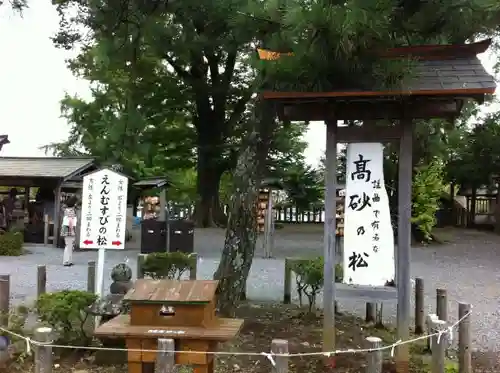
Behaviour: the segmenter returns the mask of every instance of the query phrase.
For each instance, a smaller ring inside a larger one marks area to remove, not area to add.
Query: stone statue
[[[110,293],[95,302],[88,311],[91,314],[97,316],[101,316],[101,322],[103,323],[122,313],[126,312],[126,308],[123,306],[122,301],[125,294],[133,287],[132,276],[132,270],[126,263],[119,263],[111,271],[111,278],[113,282],[110,287]]]

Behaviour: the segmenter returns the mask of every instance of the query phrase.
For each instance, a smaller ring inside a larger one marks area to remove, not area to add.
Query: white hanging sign
[[[346,186],[344,225],[344,273],[343,282],[349,284],[379,286],[383,286],[394,280],[395,273],[394,256],[394,238],[390,215],[388,194],[385,188],[383,169],[383,145],[379,143],[355,143],[347,145]]]

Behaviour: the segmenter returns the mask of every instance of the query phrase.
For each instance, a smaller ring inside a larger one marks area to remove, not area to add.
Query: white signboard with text
[[[80,236],[80,247],[84,248],[99,249],[124,249],[126,232],[127,196],[128,178],[120,174],[108,169],[103,169],[85,176],[83,180],[82,201]]]
[[[389,201],[384,182],[383,165],[383,145],[379,143],[354,143],[347,146],[346,182],[344,226],[344,283],[360,285],[383,286],[394,280],[395,273],[394,256],[394,239],[389,207]]]

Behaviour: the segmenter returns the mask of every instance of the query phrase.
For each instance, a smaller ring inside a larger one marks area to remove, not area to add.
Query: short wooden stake
[[[289,258],[285,258],[284,282],[284,296],[283,300],[284,304],[290,304],[291,302],[291,288],[292,272]]]
[[[381,349],[376,351],[372,351],[367,353],[366,373],[382,373],[382,353]],[[377,337],[370,337],[372,336],[366,338],[367,348],[372,349],[379,349],[382,345],[382,339]]]
[[[424,334],[424,323],[425,313],[424,309],[425,305],[424,300],[424,283],[422,278],[416,278],[415,281],[415,334]]]
[[[47,274],[45,265],[38,265],[37,268],[37,298],[39,298],[42,294],[46,293]]]
[[[374,303],[366,303],[366,309],[365,322],[375,322],[376,316],[376,304]]]
[[[44,226],[44,245],[48,245],[49,239],[49,219],[47,214],[45,214],[43,218]]]
[[[289,367],[289,356],[273,356],[274,362],[275,360],[275,365],[272,369],[273,373],[289,373],[288,365]],[[288,354],[289,352],[288,341],[279,339],[273,339],[271,345],[271,354]]]
[[[35,347],[35,373],[52,373],[53,364],[52,347],[50,346],[53,342],[51,338],[52,338],[52,329],[47,327],[41,327],[36,329],[34,334],[34,338],[37,343]]]
[[[440,332],[445,331],[444,333],[432,336],[431,339],[432,347],[432,358],[431,373],[445,373],[445,364],[446,350],[448,343],[447,322],[443,320],[434,320],[433,322],[432,333],[436,333]]]
[[[198,258],[197,253],[193,253],[189,255],[192,257],[192,262],[190,267],[189,278],[191,280],[196,280],[197,276],[197,270]]]
[[[87,291],[90,293],[95,293],[96,289],[95,290],[96,284],[96,262],[94,261],[88,261],[87,285]]]
[[[141,279],[144,278],[144,269],[143,271],[144,263],[146,258],[146,254],[139,254],[137,260],[137,279]]]
[[[444,289],[437,289],[436,292],[436,313],[439,319],[447,322],[448,320],[447,298],[447,291]]]
[[[167,339],[159,338],[157,348],[158,350],[156,360],[156,373],[173,373],[176,371],[175,364],[175,343],[173,339]]]
[[[426,318],[426,328],[427,334],[431,334],[432,332],[433,322],[436,320],[438,320],[438,318],[436,314],[428,314]],[[431,351],[431,338],[428,338],[426,339],[427,343],[427,351]]]
[[[8,322],[10,307],[10,275],[0,275],[0,325],[4,326],[8,326]]]
[[[383,327],[383,303],[378,303],[380,304],[375,304],[376,315],[375,320],[375,325],[378,327]]]
[[[459,303],[459,320],[464,318],[458,326],[458,357],[459,373],[472,373],[471,358],[471,314],[470,316],[471,305],[464,303]],[[464,316],[469,315],[466,317]]]

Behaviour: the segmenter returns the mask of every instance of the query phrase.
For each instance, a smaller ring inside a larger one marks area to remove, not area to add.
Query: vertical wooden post
[[[87,291],[91,293],[95,293],[96,289],[96,262],[94,261],[88,261],[87,285]]]
[[[28,224],[29,222],[29,213],[28,208],[30,201],[30,187],[25,187],[24,190],[24,224]]]
[[[447,298],[447,291],[444,289],[437,289],[436,292],[436,313],[439,319],[447,322],[448,320]]]
[[[396,283],[398,291],[397,324],[397,338],[404,341],[409,339],[411,296],[411,281],[410,274],[411,252],[411,216],[412,184],[412,172],[413,168],[412,159],[412,120],[404,117],[401,121],[402,127],[402,134],[399,146],[399,159],[398,166],[399,170],[398,185],[398,241],[396,255],[397,260],[396,267]],[[397,347],[396,352],[396,369],[398,373],[405,373],[409,371],[409,349],[408,344],[404,344]]]
[[[445,373],[445,357],[448,340],[448,335],[446,332],[439,335],[435,335],[431,337],[432,349],[432,358],[431,373]],[[447,322],[443,320],[436,320],[433,322],[432,333],[436,333],[440,331],[446,330]]]
[[[382,353],[381,349],[376,351],[372,351],[367,353],[366,373],[382,373]],[[381,347],[382,343],[382,339],[377,337],[366,337],[367,344],[367,348],[372,349],[377,349]]]
[[[42,294],[46,293],[46,285],[47,279],[46,266],[44,265],[38,265],[37,268],[37,300]]]
[[[10,275],[0,275],[0,325],[4,326],[8,326],[8,322],[10,307]]]
[[[366,308],[365,321],[368,322],[375,322],[376,316],[376,304],[374,303],[366,303]]]
[[[265,213],[265,220],[263,240],[264,258],[272,258],[272,238],[273,214],[272,193],[272,189],[268,187],[268,194],[267,207]]]
[[[472,373],[471,360],[471,314],[470,316],[471,305],[464,303],[459,303],[459,310],[458,308],[459,316],[459,320],[464,318],[458,326],[458,357],[459,373]],[[466,318],[465,315],[469,315]]]
[[[326,121],[326,150],[325,173],[325,215],[323,245],[324,243],[324,268],[323,311],[324,309],[323,324],[323,351],[333,351],[335,348],[335,314],[334,310],[335,294],[335,276],[334,269],[336,262],[336,215],[337,155],[337,120],[333,119]]]
[[[37,343],[35,350],[35,373],[52,373],[53,362],[52,361],[52,347],[49,345],[53,343],[51,339],[52,329],[47,327],[40,327],[35,330],[34,337]]]
[[[380,304],[375,304],[375,311],[376,315],[375,320],[375,325],[379,327],[383,327],[383,303],[378,303]]]
[[[424,330],[424,320],[425,316],[424,307],[425,307],[424,302],[424,283],[422,278],[416,278],[415,281],[415,334],[423,334]]]
[[[49,219],[48,214],[44,214],[43,218],[44,226],[44,245],[48,245],[49,241]]]
[[[289,357],[287,356],[272,356],[275,362],[275,366],[273,368],[273,373],[288,373]],[[288,342],[287,340],[273,339],[271,345],[271,350],[272,354],[289,354]]]
[[[190,267],[189,278],[191,280],[196,280],[197,276],[197,270],[198,258],[197,253],[193,253],[189,255],[192,257],[192,262]]]
[[[58,243],[60,225],[61,215],[61,184],[60,184],[56,187],[55,191],[54,210],[53,233],[53,241],[52,243],[54,247],[57,247]]]
[[[290,262],[289,258],[285,258],[284,280],[284,296],[283,300],[284,304],[290,304],[291,302],[291,280],[292,274]]]
[[[159,338],[157,348],[158,349],[156,361],[156,373],[175,373],[175,344],[173,339],[167,339]]]
[[[140,279],[144,278],[144,273],[143,268],[144,262],[146,258],[146,254],[139,254],[137,260],[137,279]]]

